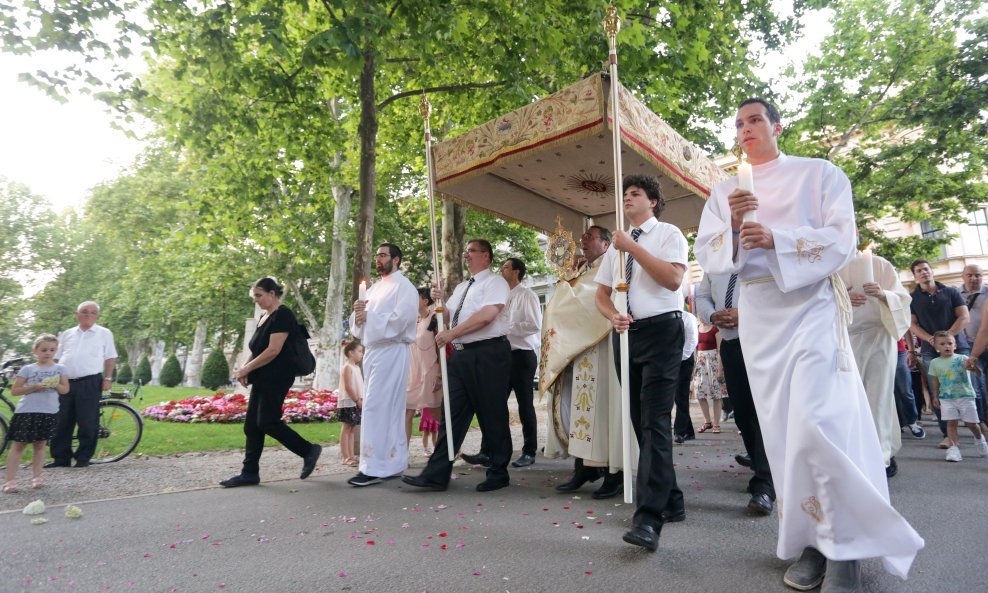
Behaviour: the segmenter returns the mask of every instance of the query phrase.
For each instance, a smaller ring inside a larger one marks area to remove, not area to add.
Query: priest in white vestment
[[[847,288],[852,306],[853,319],[849,329],[850,343],[854,358],[862,379],[877,432],[887,476],[892,477],[898,471],[894,456],[901,447],[901,432],[895,407],[894,384],[898,354],[897,343],[909,328],[911,320],[910,303],[912,298],[901,283],[897,272],[891,263],[869,251],[860,253],[839,273]]]
[[[846,289],[836,274],[855,254],[856,234],[851,187],[845,174],[826,160],[792,157],[779,152],[776,138],[783,131],[778,110],[762,98],[743,101],[736,118],[737,139],[751,162],[753,190],[740,190],[736,177],[716,185],[704,209],[695,245],[696,258],[707,273],[723,274],[738,272],[743,287],[739,309],[739,330],[753,396],[776,489],[780,521],[777,555],[784,559],[800,557],[785,573],[785,584],[804,591],[822,584],[827,593],[861,591],[859,559],[880,557],[888,571],[904,578],[924,541],[890,503],[880,446],[862,383],[848,345],[849,304]]]
[[[404,424],[407,380],[410,366],[411,344],[415,342],[418,311],[418,291],[400,271],[401,250],[393,244],[383,243],[375,255],[375,268],[381,279],[367,289],[366,302],[358,298],[350,318],[351,333],[365,345],[363,364],[365,383],[365,393],[361,420],[359,473],[347,482],[359,487],[380,483],[384,479],[404,472],[408,466],[408,447]]]
[[[550,422],[544,453],[549,458],[573,456],[576,460],[573,477],[556,487],[558,492],[570,493],[606,474],[605,483],[592,495],[598,499],[616,496],[623,492],[621,426],[621,398],[608,395],[620,393],[610,341],[611,323],[599,313],[595,304],[597,285],[595,278],[601,259],[611,242],[611,231],[599,226],[590,226],[580,239],[584,257],[572,272],[563,275],[546,307],[543,318],[542,352],[540,358],[539,387],[540,397],[547,397]],[[637,460],[637,443],[633,442],[633,454]]]

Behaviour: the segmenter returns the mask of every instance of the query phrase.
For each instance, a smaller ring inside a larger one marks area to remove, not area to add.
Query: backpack
[[[288,339],[289,343],[289,357],[295,376],[306,376],[314,372],[316,365],[316,360],[309,347],[308,342],[310,335],[305,326],[301,324],[296,324],[295,331],[291,333]]]

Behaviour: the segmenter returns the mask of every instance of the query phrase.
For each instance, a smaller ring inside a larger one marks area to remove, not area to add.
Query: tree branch
[[[389,11],[388,15],[389,19],[393,17],[396,11],[400,5],[402,0],[396,0],[394,4],[390,10]]]
[[[333,10],[332,6],[330,5],[329,0],[322,0],[322,4],[329,14],[331,20],[341,26],[343,25],[342,21],[338,18]]]
[[[494,81],[482,83],[468,83],[456,85],[447,85],[425,88],[398,93],[386,99],[377,105],[377,110],[380,112],[388,105],[393,102],[406,97],[419,95],[426,93],[454,92],[463,90],[489,88],[506,85],[508,81]]]

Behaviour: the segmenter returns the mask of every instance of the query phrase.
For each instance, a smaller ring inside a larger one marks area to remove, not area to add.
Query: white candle
[[[864,283],[874,283],[874,278],[872,260],[872,251],[870,246],[860,252],[862,272],[862,288]]]
[[[738,183],[739,189],[745,190],[754,193],[753,176],[751,164],[746,161],[742,161],[738,167]],[[757,216],[756,211],[748,211],[743,216],[743,222],[757,222]]]
[[[366,281],[360,281],[358,289],[358,300],[363,301],[367,301],[367,286]]]

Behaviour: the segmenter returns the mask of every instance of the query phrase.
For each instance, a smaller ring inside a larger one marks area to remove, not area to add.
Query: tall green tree
[[[833,31],[794,79],[793,90],[803,107],[782,145],[793,153],[830,159],[847,172],[854,189],[856,213],[863,240],[877,241],[878,251],[900,269],[919,256],[933,256],[950,237],[943,234],[890,240],[879,221],[890,215],[907,222],[927,222],[933,229],[945,229],[947,222],[963,222],[965,213],[988,202],[986,176],[988,153],[988,23],[983,2],[960,0],[942,2],[931,0],[851,0],[833,4]]]

